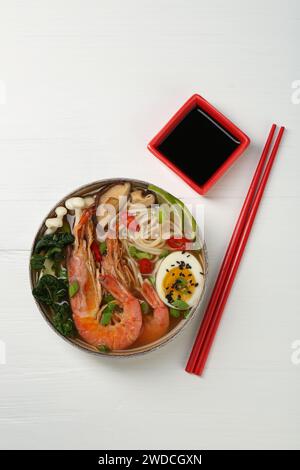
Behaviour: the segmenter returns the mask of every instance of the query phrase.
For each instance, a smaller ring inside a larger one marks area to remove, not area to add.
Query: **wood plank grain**
[[[0,338],[6,345],[7,364],[0,366],[0,448],[275,448],[299,448],[300,421],[299,406],[299,367],[291,362],[291,343],[300,337],[298,270],[300,254],[299,235],[300,175],[299,142],[300,107],[291,103],[292,82],[300,78],[300,64],[297,60],[300,35],[300,9],[298,0],[290,0],[284,7],[280,0],[222,1],[199,2],[131,0],[54,1],[50,3],[13,1],[1,3],[0,28],[0,80],[5,81],[6,96],[0,105],[0,277],[1,281]],[[203,380],[185,374],[183,370],[201,315],[175,340],[165,348],[148,356],[124,361],[99,359],[72,348],[51,330],[40,315],[31,296],[28,275],[29,249],[39,223],[55,202],[78,186],[102,178],[123,176],[145,179],[169,190],[179,197],[190,198],[205,204],[205,233],[210,259],[209,293],[267,132],[273,121],[287,125],[287,133],[230,300]],[[199,198],[186,184],[149,154],[146,145],[184,101],[198,91],[250,135],[252,146],[205,198]]]

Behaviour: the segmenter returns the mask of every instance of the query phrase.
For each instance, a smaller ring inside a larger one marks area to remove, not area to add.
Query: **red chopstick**
[[[186,371],[194,373],[198,373],[202,372],[210,347],[221,317],[220,315],[212,337],[211,333],[220,303],[219,298],[222,292],[223,311],[234,277],[230,285],[226,298],[224,292],[224,284],[228,285],[228,275],[232,265],[239,243],[243,229],[246,224],[250,209],[253,202],[258,185],[269,151],[271,143],[276,128],[273,124],[269,135],[253,178],[232,236],[227,250],[209,303],[203,320],[196,339],[194,345],[191,355],[187,364]],[[251,226],[252,226],[257,209],[270,172],[271,167],[274,161],[284,128],[281,128],[270,159],[273,156],[268,172],[264,174],[264,183],[260,188],[260,195],[252,221]],[[212,338],[208,344],[208,337]],[[207,351],[204,354],[203,350]],[[248,238],[251,227],[247,237]]]
[[[241,231],[243,227],[252,203],[253,198],[266,160],[267,158],[276,127],[277,125],[273,124],[254,175],[247,194],[229,244],[220,269],[211,297],[204,316],[186,367],[186,372],[192,372],[201,348],[219,296],[222,289],[223,283],[235,251],[236,246],[240,236]]]
[[[244,228],[232,263],[229,270],[228,275],[221,297],[218,301],[217,307],[215,311],[214,319],[207,332],[201,351],[194,369],[194,374],[201,375],[204,369],[206,361],[216,333],[228,298],[244,251],[254,222],[257,211],[265,189],[282,137],[284,131],[284,127],[281,127],[260,183],[256,194]]]

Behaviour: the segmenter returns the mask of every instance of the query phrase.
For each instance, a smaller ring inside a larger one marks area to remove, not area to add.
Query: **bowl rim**
[[[140,356],[159,349],[169,343],[183,331],[190,322],[200,308],[203,300],[207,284],[208,266],[208,255],[205,240],[203,237],[202,248],[205,263],[204,270],[204,283],[201,295],[197,304],[191,310],[188,318],[182,320],[171,330],[161,338],[147,345],[132,349],[116,351],[111,351],[107,354],[96,349],[88,349],[94,347],[80,339],[76,342],[71,338],[62,335],[54,326],[47,313],[47,307],[41,304],[32,296],[40,313],[47,323],[55,333],[69,344],[76,348],[91,354],[103,357],[113,358],[127,358]],[[55,210],[59,206],[64,204],[66,199],[74,196],[79,192],[87,189],[86,194],[95,192],[95,190],[88,191],[88,188],[94,186],[100,186],[103,184],[110,184],[116,182],[132,182],[143,185],[149,186],[150,182],[134,178],[126,178],[114,177],[112,178],[106,178],[94,181],[80,186],[66,195],[55,204],[44,218],[41,223],[35,235],[31,246],[29,258],[29,275],[31,291],[35,286],[35,281],[36,277],[31,267],[30,262],[31,257],[38,238],[45,230],[45,221]],[[198,231],[199,228],[197,223]]]

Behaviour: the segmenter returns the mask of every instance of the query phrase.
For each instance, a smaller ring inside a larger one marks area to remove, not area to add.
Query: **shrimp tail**
[[[165,304],[162,302],[150,281],[146,279],[143,283],[142,288],[142,294],[145,299],[154,309],[158,307],[163,307]]]
[[[103,274],[105,275],[100,274],[99,279],[103,287],[107,289],[115,298],[115,299],[121,303],[124,303],[134,297],[132,295],[124,286],[124,285],[119,282],[115,277],[110,274]]]

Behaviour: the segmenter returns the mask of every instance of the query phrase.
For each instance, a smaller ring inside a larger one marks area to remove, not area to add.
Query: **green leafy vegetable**
[[[150,312],[150,308],[149,304],[145,301],[144,300],[141,304],[141,309],[143,314],[149,314]]]
[[[149,276],[148,279],[150,283],[154,286],[155,284],[155,277],[153,276]]]
[[[187,280],[183,278],[177,278],[174,284],[175,289],[177,290],[181,290],[185,287],[187,286]]]
[[[163,207],[162,205],[159,209],[158,218],[159,223],[162,224],[164,221],[166,217],[166,213],[164,209],[163,211]]]
[[[110,351],[110,350],[106,345],[102,344],[103,345],[99,345],[97,348],[100,352],[105,353],[111,352]]]
[[[173,307],[180,310],[185,310],[189,309],[189,305],[184,301],[180,299],[176,299],[173,303],[172,301],[172,307]]]
[[[64,249],[67,244],[73,243],[74,239],[73,235],[68,232],[59,232],[50,235],[46,235],[41,238],[37,243],[35,248],[34,253],[31,258],[31,265],[32,269],[37,270],[44,269],[46,259],[52,260],[52,270],[58,277],[61,264],[65,257],[64,253]]]
[[[64,248],[55,247],[51,247],[46,254],[46,258],[52,262],[52,269],[54,273],[57,277],[59,277],[60,269],[61,269],[61,265],[65,258],[64,249]]]
[[[183,294],[188,294],[189,292],[188,288],[188,284],[187,280],[181,277],[179,279],[178,277],[174,283],[174,289],[181,292]]]
[[[50,259],[55,259],[55,258],[58,253],[61,254],[62,250],[62,248],[60,247],[54,247],[50,248],[47,252],[47,257]]]
[[[165,258],[170,252],[169,250],[165,249],[164,249],[159,256],[159,259]]]
[[[154,185],[149,185],[148,190],[152,191],[157,195],[159,203],[164,202],[171,204],[176,211],[178,215],[182,220],[182,230],[187,231],[188,235],[186,234],[187,238],[194,239],[196,235],[197,228],[197,224],[195,219],[189,210],[182,201],[178,199],[169,193]]]
[[[137,256],[136,255],[137,250],[136,249],[135,247],[131,245],[130,247],[129,245],[128,251],[129,249],[129,254],[133,257]]]
[[[33,290],[33,294],[36,299],[45,304],[51,306],[64,300],[68,299],[68,294],[67,287],[64,281],[55,277],[54,275],[46,274],[41,277],[37,285]]]
[[[52,269],[55,275],[55,276],[59,277],[59,273],[61,268],[61,265],[64,259],[64,256],[60,257],[61,256],[56,256],[55,259],[51,260],[52,262]]]
[[[131,245],[130,247],[129,245],[129,254],[133,257],[137,259],[152,259],[153,256],[149,253],[147,253],[137,249],[135,246]]]
[[[181,311],[174,308],[170,308],[170,315],[175,318],[179,318],[181,314]]]
[[[75,327],[72,319],[70,305],[69,306],[68,285],[65,279],[61,279],[49,274],[45,274],[40,279],[37,285],[32,291],[35,298],[40,302],[50,307],[53,312],[52,320],[55,327],[59,332],[65,336],[73,336],[75,333]]]
[[[75,327],[73,321],[71,317],[71,312],[69,304],[65,302],[61,304],[56,306],[54,314],[52,318],[53,319],[53,323],[56,329],[64,336],[74,336],[75,332]]]
[[[110,294],[105,294],[103,298],[103,303],[105,304],[109,303],[114,300],[115,300],[113,296],[109,293]]]
[[[107,249],[106,241],[105,243],[104,241],[99,243],[99,248],[101,255],[104,255],[106,253]]]
[[[102,314],[100,322],[101,324],[106,326],[107,325],[110,323],[112,315],[116,307],[116,303],[117,302],[113,301],[109,303],[103,311]]]
[[[75,296],[79,289],[79,285],[77,280],[73,281],[73,282],[69,284],[69,290],[68,288],[70,298],[73,298],[71,297]]]
[[[71,229],[69,224],[66,220],[63,222],[62,231],[66,233],[71,233]]]
[[[58,248],[62,248],[69,244],[73,243],[74,241],[74,237],[71,233],[63,232],[57,232],[53,234],[44,235],[37,243],[35,247],[34,253],[36,254],[41,252],[43,250],[48,250],[55,247]]]
[[[68,276],[67,269],[65,267],[61,266],[58,274],[58,278],[61,279],[65,280],[66,281],[68,280]]]
[[[53,313],[52,320],[54,326],[63,336],[73,336],[75,333],[75,326],[72,319],[72,314],[69,302],[69,288],[71,298],[78,290],[79,286],[77,280],[68,287],[67,269],[61,264],[65,257],[65,247],[74,242],[74,237],[70,232],[70,227],[66,222],[63,227],[63,231],[43,236],[37,243],[35,247],[34,253],[31,258],[31,265],[32,269],[39,270],[43,269],[56,275],[48,274],[44,274],[39,280],[38,284],[33,290],[34,297],[40,302],[50,307]]]
[[[33,254],[30,261],[31,267],[31,268],[35,270],[39,270],[43,269],[45,260],[46,260],[46,256],[38,254]]]

